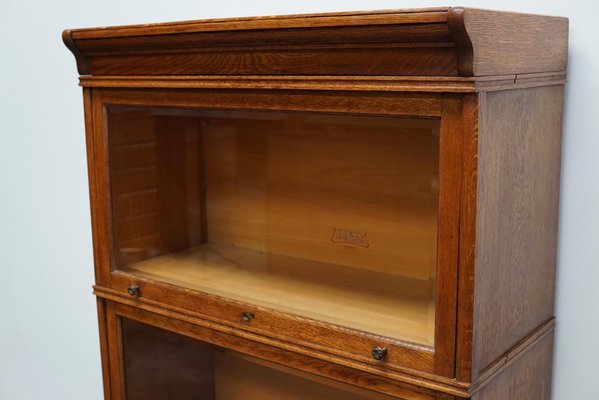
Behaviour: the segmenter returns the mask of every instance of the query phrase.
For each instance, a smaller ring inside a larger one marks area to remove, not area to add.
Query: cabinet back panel
[[[163,116],[152,112],[111,113],[109,125],[114,237],[116,248],[116,263],[122,265],[206,242],[241,247],[258,251],[427,280],[434,274],[436,258],[438,191],[438,122],[434,120],[413,120],[394,118],[323,115],[302,113],[220,112],[211,111],[202,117]],[[153,248],[137,249],[131,245],[155,236]]]
[[[438,153],[431,126],[403,128],[400,121],[382,120],[380,125],[370,125],[367,118],[356,123],[337,116],[316,116],[307,118],[300,114],[284,120],[233,119],[213,118],[204,120],[203,135],[205,152],[208,241],[271,253],[428,280],[436,258],[436,246]]]

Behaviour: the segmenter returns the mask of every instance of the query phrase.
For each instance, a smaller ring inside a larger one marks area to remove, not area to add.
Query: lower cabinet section
[[[405,378],[390,377],[386,367],[372,372],[359,366],[354,367],[327,360],[312,352],[288,348],[286,343],[267,343],[252,336],[250,332],[216,325],[157,307],[98,299],[105,389],[105,400],[387,400],[550,400],[553,336],[553,323],[531,336],[487,370],[472,383],[462,382],[450,378],[436,377],[441,384],[444,380],[462,389],[457,391],[448,385],[433,387],[432,379],[416,381],[406,374]]]
[[[164,400],[168,399],[187,400],[366,400],[391,400],[396,398],[341,383],[239,353],[214,346],[137,322],[123,319],[121,324],[122,328],[124,374],[125,391],[127,400]]]

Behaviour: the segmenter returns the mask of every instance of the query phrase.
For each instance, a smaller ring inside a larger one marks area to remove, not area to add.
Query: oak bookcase
[[[276,399],[543,400],[550,398],[554,320],[554,298],[563,90],[567,65],[568,19],[463,8],[437,8],[196,21],[64,31],[63,40],[76,58],[84,100],[99,323],[106,399],[272,400]]]

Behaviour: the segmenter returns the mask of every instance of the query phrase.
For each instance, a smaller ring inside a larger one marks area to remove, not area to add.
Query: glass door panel
[[[242,111],[108,107],[108,134],[112,213],[113,257],[114,267],[136,275],[375,334],[432,346],[434,338],[438,202],[439,120],[290,112]]]
[[[127,400],[308,400],[393,400],[394,398],[262,360],[233,351],[214,346],[137,322],[123,318],[121,321],[125,392]]]

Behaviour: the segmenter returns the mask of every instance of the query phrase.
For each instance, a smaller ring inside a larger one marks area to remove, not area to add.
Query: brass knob
[[[135,297],[139,297],[140,295],[140,287],[137,285],[129,285],[127,290],[128,294]]]
[[[254,318],[256,316],[252,313],[248,312],[244,312],[243,311],[242,316],[243,321],[247,321],[246,322]]]
[[[378,361],[384,360],[387,354],[387,348],[385,347],[378,347],[378,346],[372,348],[372,357],[376,360],[380,360]]]

